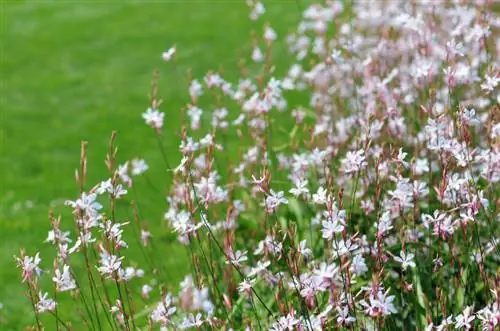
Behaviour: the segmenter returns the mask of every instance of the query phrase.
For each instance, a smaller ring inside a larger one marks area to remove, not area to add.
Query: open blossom
[[[300,324],[300,320],[295,316],[295,311],[291,311],[290,313],[285,316],[280,317],[275,323],[271,326],[270,331],[292,331],[296,329],[296,325]]]
[[[141,288],[141,295],[144,299],[148,299],[150,293],[153,289],[150,285],[146,284],[144,284]]]
[[[484,76],[485,80],[483,84],[481,84],[481,88],[485,91],[489,93],[494,91],[500,82],[500,75],[492,76],[491,76],[487,74]]]
[[[297,197],[301,196],[302,195],[306,195],[309,193],[309,189],[307,188],[308,184],[308,181],[306,180],[300,180],[300,179],[296,181],[295,182],[296,187],[289,190],[290,193]]]
[[[68,200],[64,203],[70,206],[76,210],[74,211],[80,211],[90,216],[94,216],[99,213],[97,212],[102,209],[102,205],[96,201],[97,195],[92,193],[90,194],[83,192],[81,195],[81,197],[74,201]]]
[[[56,285],[57,290],[61,292],[71,290],[76,288],[76,284],[70,272],[70,268],[67,264],[63,266],[63,270],[62,272],[58,269],[55,270],[55,274],[53,278],[52,279]]]
[[[140,175],[145,172],[150,168],[144,159],[133,159],[131,162],[131,164],[132,168],[131,173],[133,176],[137,176]]]
[[[238,250],[239,251],[233,252],[235,253],[231,252],[228,255],[228,261],[226,261],[226,264],[232,264],[236,266],[241,266],[241,263],[248,260],[248,258],[246,254],[247,253],[246,251],[242,252]]]
[[[57,229],[49,231],[47,239],[44,241],[46,242],[54,244],[55,243],[71,243],[72,241],[69,237],[70,232],[69,231],[63,232]]]
[[[158,323],[163,326],[165,326],[171,323],[171,317],[176,311],[176,307],[172,307],[172,297],[169,293],[163,296],[162,301],[158,303],[156,307],[152,312],[150,316],[153,323]]]
[[[181,329],[198,328],[199,328],[203,325],[204,321],[201,313],[197,313],[196,316],[192,314],[189,314],[189,316],[184,318],[184,320],[180,322],[181,323],[177,326]]]
[[[355,173],[365,168],[367,164],[363,150],[359,150],[355,152],[349,151],[348,151],[345,158],[341,161],[342,163],[342,167],[343,171],[347,174]]]
[[[317,204],[324,204],[326,203],[327,193],[326,189],[322,188],[324,187],[319,187],[316,193],[313,194],[313,202]]]
[[[401,251],[399,256],[394,257],[394,260],[402,265],[403,270],[405,270],[409,267],[414,268],[416,265],[414,261],[413,260],[415,255],[411,253],[406,253],[405,251]]]
[[[154,129],[158,130],[162,128],[164,123],[164,118],[165,114],[157,110],[152,108],[148,108],[142,115],[143,119],[145,120],[146,124],[150,126]]]
[[[26,255],[22,258],[16,258],[18,265],[22,270],[22,281],[24,282],[28,280],[32,280],[33,276],[37,277],[40,276],[40,275],[42,271],[39,266],[41,259],[38,252],[34,257],[31,257]]]
[[[274,192],[271,188],[270,193],[266,198],[265,201],[266,208],[271,211],[276,209],[280,204],[288,204],[288,200],[284,197],[284,192],[282,191],[278,192]]]
[[[141,242],[144,247],[147,247],[151,238],[152,238],[152,234],[150,232],[143,229],[141,229],[141,233],[140,236]]]
[[[49,298],[48,297],[48,293],[41,294],[43,293],[39,291],[38,297],[38,301],[35,306],[38,313],[48,312],[46,311],[52,312],[54,311],[56,307],[56,303],[53,299]]]
[[[107,251],[102,248],[101,247],[100,260],[100,265],[97,267],[100,273],[104,276],[109,278],[113,276],[115,272],[117,272],[121,269],[121,265],[123,258],[124,257],[118,257],[114,255],[109,254]]]
[[[339,219],[335,218],[328,218],[328,219],[322,222],[323,230],[322,228],[323,238],[330,240],[333,239],[336,233],[341,233],[344,229],[344,225],[342,224],[341,223]]]
[[[256,280],[257,279],[244,279],[238,286],[238,291],[244,293],[245,295],[250,296],[252,293],[252,286],[255,284]]]
[[[380,289],[376,294],[370,293],[368,300],[363,300],[359,303],[365,308],[365,313],[372,317],[384,316],[397,313],[397,311],[393,303],[395,296],[387,296],[387,292],[383,294]]]
[[[162,53],[162,56],[163,60],[168,61],[170,61],[176,52],[176,46],[170,47],[167,51]]]
[[[265,13],[265,8],[262,2],[257,0],[246,0],[247,4],[251,9],[250,15],[250,19],[255,20],[256,20],[262,15]]]
[[[472,326],[471,322],[475,320],[475,316],[470,306],[467,306],[463,311],[463,312],[455,317],[455,328],[457,329],[461,328],[465,330],[468,330],[472,328]]]

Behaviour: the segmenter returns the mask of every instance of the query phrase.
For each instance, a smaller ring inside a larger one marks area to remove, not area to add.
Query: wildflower
[[[326,197],[327,191],[323,187],[319,187],[317,192],[313,194],[313,202],[317,204],[325,204],[326,202]]]
[[[195,80],[192,80],[190,85],[189,88],[189,93],[190,95],[192,100],[195,101],[202,95],[203,95],[203,88],[201,84],[200,84],[198,80],[194,79]]]
[[[406,158],[407,154],[408,153],[403,152],[403,150],[404,149],[400,148],[397,156],[396,161],[397,162],[401,164],[406,168],[410,167],[409,166],[409,163],[403,160]]]
[[[343,326],[349,325],[355,322],[356,320],[355,318],[349,315],[349,311],[348,307],[344,307],[346,306],[342,307],[337,307],[337,310],[339,315],[337,318],[337,323]]]
[[[166,62],[170,61],[176,52],[176,46],[170,47],[167,51],[162,53],[162,56],[163,60],[168,61]]]
[[[152,108],[148,108],[142,115],[143,119],[145,120],[146,124],[152,127],[153,129],[158,130],[162,128],[164,123],[164,118],[165,114],[157,110]]]
[[[248,296],[251,296],[252,292],[252,287],[254,283],[255,285],[256,280],[254,279],[244,279],[238,286],[238,291],[243,293]]]
[[[300,254],[306,258],[311,257],[313,252],[312,251],[311,249],[307,247],[307,242],[304,238],[304,240],[300,241],[297,250],[299,254]]]
[[[323,227],[322,231],[323,235],[323,238],[330,240],[334,239],[333,238],[336,233],[341,233],[344,229],[344,225],[342,225],[338,219],[337,219],[330,218],[325,221],[322,222]]]
[[[485,78],[485,82],[482,84],[481,85],[481,89],[487,92],[488,93],[493,92],[500,82],[500,76],[491,76],[487,74],[486,74],[484,78]]]
[[[260,274],[267,269],[268,265],[269,267],[271,263],[270,261],[265,261],[263,262],[259,260],[257,263],[256,267],[251,268],[250,271],[247,275],[247,276],[251,278],[252,277]]]
[[[184,156],[181,161],[179,165],[179,166],[176,167],[174,171],[175,173],[184,172],[185,170],[185,166],[188,160],[188,157]]]
[[[467,306],[463,311],[463,312],[455,317],[455,329],[464,328],[462,329],[468,330],[472,328],[471,322],[474,321],[475,317],[474,313],[471,310],[473,309],[469,306]]]
[[[150,285],[146,284],[144,284],[141,288],[141,295],[144,299],[148,299],[150,293],[153,289]]]
[[[72,241],[69,237],[70,231],[62,232],[56,228],[55,230],[51,230],[48,232],[48,236],[46,240],[44,241],[52,244],[59,243],[71,243]]]
[[[181,329],[195,328],[199,328],[203,325],[204,321],[203,321],[201,313],[197,313],[195,317],[193,314],[189,314],[189,316],[184,318],[184,320],[180,322],[181,323],[177,326]]]
[[[300,320],[295,317],[295,311],[292,310],[290,313],[285,316],[280,317],[277,322],[276,322],[271,326],[270,330],[273,331],[286,331],[284,330],[290,331],[295,330],[295,326],[299,324]]]
[[[236,266],[241,266],[241,263],[248,260],[246,253],[248,253],[246,251],[242,252],[238,250],[235,253],[231,252],[228,255],[228,261],[226,261],[226,264],[230,264],[230,263]]]
[[[410,253],[407,254],[405,251],[401,251],[399,256],[394,257],[394,260],[402,265],[402,269],[405,270],[409,267],[414,268],[416,265],[414,261],[413,262],[414,254]]]
[[[276,32],[269,26],[268,25],[265,29],[264,35],[264,39],[268,42],[272,42],[272,41],[276,40],[277,36]]]
[[[272,211],[276,209],[280,204],[288,204],[288,200],[284,197],[284,192],[282,191],[276,193],[271,188],[270,193],[266,198],[265,201],[265,205],[267,209],[267,210]]]
[[[131,174],[135,176],[141,175],[142,174],[148,170],[149,168],[148,164],[142,159],[133,159],[131,162],[132,167]]]
[[[446,45],[446,47],[449,53],[453,56],[457,55],[460,56],[464,56],[463,50],[464,48],[463,44],[460,42],[457,43],[455,39],[451,39],[453,40],[447,42]]]
[[[326,284],[330,284],[334,279],[337,275],[339,271],[339,269],[334,263],[330,264],[328,264],[324,262],[322,262],[319,266],[319,268],[313,270],[313,272],[315,276],[320,282],[321,283]]]
[[[366,264],[365,260],[362,255],[355,255],[353,258],[351,266],[351,270],[354,275],[362,275],[368,271],[368,268]]]
[[[364,152],[363,150],[359,150],[355,152],[351,151],[347,152],[346,156],[341,162],[344,173],[349,174],[355,173],[365,168],[367,164],[365,160]]]
[[[296,187],[289,190],[290,193],[297,197],[302,196],[300,195],[305,195],[309,193],[309,189],[307,188],[308,182],[307,180],[300,180],[300,179],[296,181],[295,182]]]
[[[150,232],[143,229],[141,229],[141,235],[140,233],[141,242],[144,247],[147,247],[150,239],[152,236],[152,234]]]
[[[18,265],[22,270],[22,282],[24,282],[28,280],[32,280],[33,276],[38,277],[36,276],[40,276],[41,272],[42,272],[39,266],[41,260],[38,252],[34,257],[32,257],[25,255],[21,258],[16,258]]]
[[[119,257],[110,254],[102,248],[101,247],[100,260],[100,266],[98,267],[97,268],[101,274],[102,275],[106,277],[112,277],[114,273],[119,271],[121,268],[121,263],[123,259],[123,257]]]
[[[436,328],[437,331],[442,331],[450,329],[448,327],[452,325],[453,325],[453,316],[451,315],[446,318],[443,319],[440,324]]]
[[[254,20],[254,21],[258,19],[261,15],[265,13],[265,8],[261,1],[257,1],[251,0],[247,0],[247,6],[248,4],[251,8],[250,19]]]
[[[62,292],[74,289],[76,288],[76,284],[70,273],[70,268],[68,265],[64,265],[63,268],[63,272],[62,272],[58,269],[55,270],[55,275],[52,279],[56,285],[58,292]]]
[[[251,57],[254,62],[262,62],[264,58],[264,54],[262,52],[259,47],[254,47]]]
[[[74,201],[68,200],[64,203],[74,208],[77,211],[82,212],[90,216],[95,216],[102,207],[100,203],[96,201],[97,195],[95,194],[86,194],[84,191],[81,195],[81,197]]]
[[[171,317],[176,311],[176,307],[172,307],[172,298],[170,294],[163,295],[162,301],[158,303],[156,307],[152,312],[150,316],[153,323],[158,323],[163,326],[167,325],[171,323]]]
[[[39,292],[38,297],[38,301],[35,306],[36,307],[36,311],[39,313],[48,312],[46,311],[52,312],[55,310],[56,306],[56,302],[52,299],[48,298],[48,293],[42,294],[42,292]]]
[[[375,296],[372,292],[370,295],[368,301],[362,300],[361,299],[360,303],[365,309],[365,313],[372,317],[386,316],[388,315],[398,313],[393,303],[395,296],[387,296],[387,293],[383,293],[380,289]]]

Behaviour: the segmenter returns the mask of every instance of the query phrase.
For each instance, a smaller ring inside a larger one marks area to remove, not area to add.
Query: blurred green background
[[[178,150],[181,109],[189,101],[187,71],[191,69],[194,77],[201,77],[209,70],[223,69],[224,77],[236,82],[238,75],[237,62],[241,56],[249,58],[251,50],[251,30],[262,36],[263,22],[270,22],[280,37],[284,37],[300,18],[300,4],[294,0],[264,1],[268,12],[256,23],[248,18],[249,11],[243,0],[111,1],[19,1],[1,0],[0,53],[0,277],[0,330],[20,330],[33,323],[34,318],[13,257],[23,246],[29,255],[41,252],[43,269],[51,269],[52,247],[43,242],[50,227],[47,216],[50,208],[63,216],[63,229],[73,230],[73,220],[62,203],[79,195],[73,176],[79,161],[80,141],[89,141],[89,186],[108,177],[103,161],[111,131],[117,130],[120,163],[135,157],[144,158],[150,165],[149,178],[160,187],[166,185],[164,168],[153,131],[144,124],[140,114],[148,107],[148,93],[153,70],[160,69],[160,95],[165,102],[161,108],[166,114],[164,139],[171,163],[176,164],[180,158]],[[185,250],[172,243],[172,233],[159,238],[162,258],[174,287],[189,269]],[[149,221],[152,229],[159,229],[165,206],[161,197],[139,179],[136,185],[142,216]],[[160,55],[175,43],[178,50],[173,63],[163,62]],[[282,38],[275,47],[274,55],[279,67],[281,54],[285,54],[286,46]],[[141,265],[141,255],[132,248],[127,253]]]

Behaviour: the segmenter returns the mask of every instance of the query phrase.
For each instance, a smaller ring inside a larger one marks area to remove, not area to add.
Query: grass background
[[[250,30],[254,29],[261,35],[263,21],[270,21],[280,37],[284,36],[299,18],[299,5],[295,0],[264,1],[268,11],[258,25],[249,20],[247,8],[243,0],[113,1],[21,1],[1,0],[0,17],[0,295],[0,330],[20,330],[34,321],[13,256],[24,246],[30,256],[41,251],[43,268],[50,269],[51,259],[43,258],[52,248],[42,243],[49,229],[48,210],[52,207],[63,216],[63,228],[72,229],[72,220],[62,206],[62,201],[79,195],[73,179],[79,160],[80,141],[85,140],[89,143],[89,183],[93,184],[108,177],[103,162],[111,130],[117,130],[120,162],[136,157],[144,157],[151,166],[149,176],[154,183],[162,183],[164,176],[161,159],[154,134],[142,121],[141,114],[147,107],[150,81],[154,69],[160,69],[160,94],[164,100],[163,110],[166,114],[165,141],[171,163],[176,163],[180,156],[177,150],[181,109],[188,101],[186,71],[191,68],[195,77],[200,77],[210,70],[224,69],[224,77],[238,78],[237,61],[240,56],[249,57],[251,46]],[[160,249],[174,285],[190,270],[183,250],[169,241],[167,233]],[[165,206],[161,198],[140,181],[136,186],[140,196],[142,216],[149,220],[152,228],[159,227]],[[175,64],[162,62],[160,54],[175,43],[178,49]],[[286,49],[282,41],[277,47],[274,55],[278,58]],[[135,255],[140,264],[140,256],[132,249],[126,254]],[[233,118],[238,110],[230,109]]]

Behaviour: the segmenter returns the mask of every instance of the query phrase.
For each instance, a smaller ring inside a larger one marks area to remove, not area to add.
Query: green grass
[[[150,1],[1,1],[0,131],[0,301],[5,306],[0,312],[0,330],[20,330],[34,321],[13,257],[24,246],[30,256],[40,250],[43,254],[52,250],[43,241],[49,228],[47,217],[50,206],[63,215],[64,228],[72,230],[72,220],[61,201],[76,197],[78,190],[73,179],[79,160],[80,141],[85,140],[89,142],[89,185],[106,178],[106,170],[103,162],[110,134],[114,129],[118,132],[119,158],[121,162],[137,156],[145,158],[152,167],[148,176],[156,183],[163,183],[165,178],[154,134],[143,122],[140,115],[148,105],[148,92],[153,69],[158,68],[161,74],[160,93],[164,101],[162,109],[166,114],[165,142],[172,165],[179,160],[177,151],[181,109],[188,101],[186,71],[191,68],[194,76],[201,77],[207,70],[224,68],[224,77],[237,78],[237,57],[249,54],[251,30],[256,26],[260,35],[262,22],[256,25],[248,19],[248,11],[243,0],[226,1],[220,0]],[[272,1],[267,3],[268,11],[265,19],[272,22],[279,35],[283,36],[299,17],[299,10],[295,1]],[[160,248],[174,286],[189,269],[184,249],[167,242],[171,235],[165,234]],[[137,184],[143,217],[148,219],[153,228],[159,229],[164,209],[162,198],[150,190],[142,181]],[[174,43],[179,48],[175,63],[163,63],[159,55]],[[128,253],[140,263],[140,255],[133,249]],[[49,269],[52,261],[45,259],[42,267]],[[283,42],[279,48],[284,52]]]

